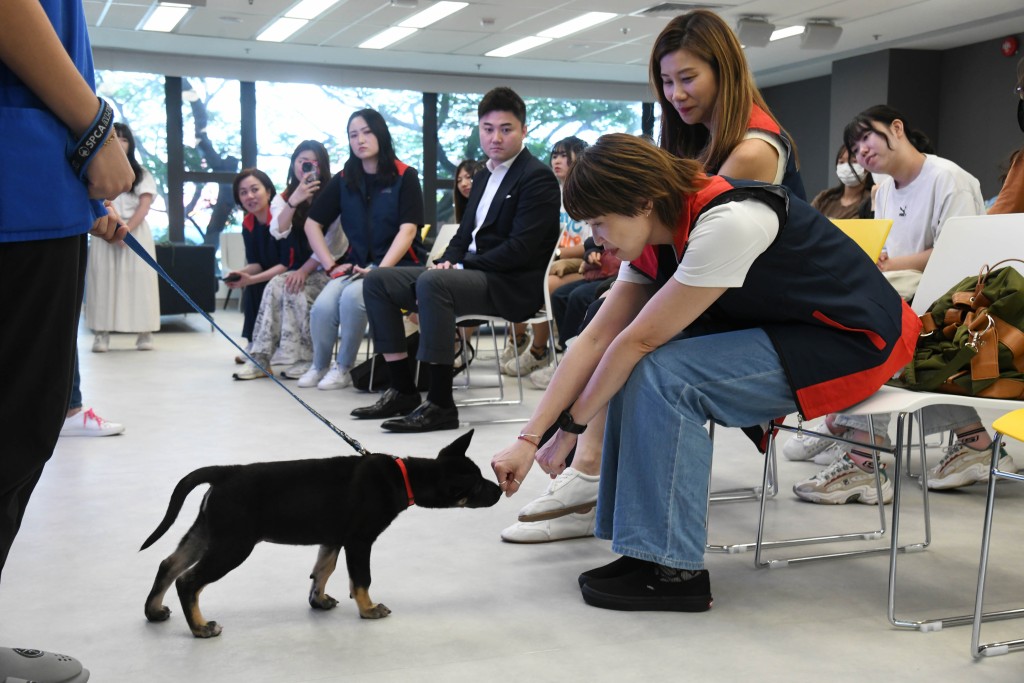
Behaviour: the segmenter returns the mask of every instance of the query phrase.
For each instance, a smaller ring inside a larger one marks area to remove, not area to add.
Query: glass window
[[[284,188],[291,154],[298,143],[305,139],[321,140],[329,152],[332,172],[338,172],[350,155],[346,125],[352,113],[360,109],[371,108],[377,110],[384,118],[391,134],[397,158],[422,172],[422,94],[418,92],[360,88],[347,88],[289,83],[256,82],[257,116],[258,166],[270,176],[280,190]]]
[[[182,107],[185,172],[217,171],[234,173],[240,170],[241,150],[241,110],[239,81],[213,78],[185,77],[182,81]]]
[[[97,91],[100,97],[108,101],[115,110],[115,120],[128,124],[136,141],[137,161],[153,175],[157,186],[157,193],[147,218],[156,241],[165,241],[167,237],[167,179],[166,112],[164,92],[164,76],[152,74],[101,70],[96,73]]]
[[[215,182],[197,183],[185,182],[183,188],[184,214],[185,219],[184,232],[185,241],[191,244],[217,244],[216,236],[222,232],[239,231],[243,214],[235,203],[232,192],[232,183],[219,183]],[[212,224],[213,232],[209,231]]]

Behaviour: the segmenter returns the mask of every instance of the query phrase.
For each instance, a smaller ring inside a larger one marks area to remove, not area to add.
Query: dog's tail
[[[141,547],[140,551],[149,547],[163,535],[172,525],[181,509],[187,496],[193,489],[202,484],[214,484],[219,481],[227,468],[220,466],[211,466],[195,470],[181,479],[173,490],[166,513],[156,529],[146,540]]]

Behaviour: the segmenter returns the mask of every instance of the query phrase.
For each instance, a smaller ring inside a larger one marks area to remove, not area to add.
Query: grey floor
[[[193,492],[172,531],[146,552],[136,550],[160,520],[174,482],[194,468],[211,464],[349,454],[348,446],[269,381],[233,382],[234,349],[197,316],[165,318],[153,352],[135,352],[133,336],[115,335],[107,355],[90,354],[91,336],[83,329],[79,344],[87,405],[128,427],[123,435],[104,439],[63,438],[32,500],[0,587],[0,644],[56,650],[82,659],[97,682],[206,680],[219,682],[392,681],[832,680],[1020,681],[1024,674],[1024,652],[975,662],[969,657],[969,626],[926,633],[891,628],[885,617],[887,557],[879,555],[766,570],[753,568],[753,554],[708,554],[715,605],[705,614],[621,613],[590,608],[580,599],[576,574],[614,559],[607,543],[592,538],[531,547],[501,543],[498,533],[546,483],[535,469],[518,497],[484,510],[434,511],[414,507],[400,516],[374,547],[372,597],[394,610],[384,621],[362,621],[349,599],[330,612],[313,612],[305,602],[315,549],[262,544],[241,567],[202,593],[203,613],[225,627],[216,640],[193,639],[174,599],[169,622],[149,624],[142,607],[157,567],[195,516],[201,494]],[[983,485],[932,497],[934,541],[929,550],[902,558],[898,610],[909,618],[971,611],[984,498]],[[789,490],[793,482],[816,471],[813,463],[781,463],[782,492],[770,502],[771,534],[822,533],[832,530],[871,529],[878,516],[864,505],[818,507],[797,501]],[[349,420],[348,411],[375,399],[350,389],[328,393],[309,388],[301,396],[372,450],[431,457],[457,433],[441,432],[412,437],[384,433],[374,423]],[[991,605],[1004,608],[1024,602],[1018,570],[1024,560],[1017,521],[1024,512],[1024,490],[1009,484],[1002,486],[991,578]],[[763,461],[737,431],[718,431],[713,488],[756,483]],[[755,505],[746,501],[711,507],[712,542],[743,542],[755,536]],[[519,432],[516,424],[477,424],[471,456],[481,467]],[[528,391],[526,407],[463,409],[466,421],[526,417],[540,392]],[[986,625],[986,638],[1024,636],[1024,621]],[[920,500],[907,497],[905,528],[909,538],[919,531]],[[216,316],[233,333],[241,327],[237,311]],[[330,587],[340,600],[348,592],[341,569]],[[1009,450],[1024,465],[1024,448],[1013,442]]]

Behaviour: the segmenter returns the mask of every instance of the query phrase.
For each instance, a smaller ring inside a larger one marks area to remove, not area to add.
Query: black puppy
[[[388,616],[390,610],[382,604],[374,604],[369,597],[371,545],[401,512],[415,503],[427,508],[486,507],[494,505],[502,494],[497,484],[482,477],[480,470],[465,454],[474,432],[470,431],[442,450],[437,459],[413,458],[400,459],[382,454],[201,468],[187,475],[175,486],[164,519],[140,548],[146,549],[170,528],[190,491],[200,484],[210,483],[197,519],[171,555],[162,562],[145,605],[145,616],[152,622],[168,620],[171,610],[162,604],[166,591],[174,581],[192,635],[203,638],[218,636],[222,628],[214,621],[206,622],[200,611],[197,598],[201,590],[241,564],[259,541],[296,545],[321,545],[311,577],[310,605],[317,609],[332,609],[338,602],[325,593],[325,584],[335,569],[340,549],[344,546],[351,592],[362,618],[375,619]]]

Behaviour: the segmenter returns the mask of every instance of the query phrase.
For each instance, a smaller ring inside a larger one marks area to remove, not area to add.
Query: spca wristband
[[[112,107],[103,98],[97,98],[100,106],[97,115],[83,136],[76,142],[69,141],[66,151],[69,163],[79,179],[85,182],[87,169],[97,151],[108,142],[113,128],[114,113]]]

